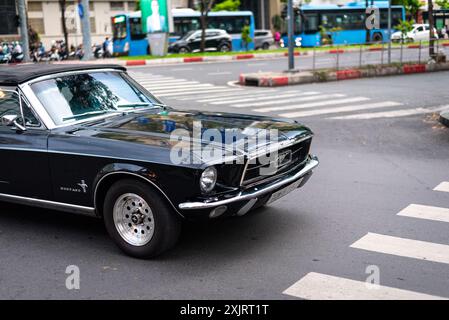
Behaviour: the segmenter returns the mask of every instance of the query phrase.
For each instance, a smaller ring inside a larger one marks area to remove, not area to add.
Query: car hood
[[[226,113],[215,113],[195,111],[183,111],[171,109],[159,109],[142,112],[138,112],[109,118],[101,122],[79,126],[75,130],[77,135],[92,137],[155,147],[162,148],[169,150],[182,141],[188,141],[192,144],[202,148],[212,145],[216,148],[229,151],[235,156],[244,156],[254,153],[264,146],[281,145],[308,137],[312,135],[311,129],[292,120],[274,119],[268,117]],[[193,146],[192,151],[197,151]]]

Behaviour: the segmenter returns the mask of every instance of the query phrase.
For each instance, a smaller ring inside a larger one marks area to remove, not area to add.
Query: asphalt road
[[[334,290],[335,279],[348,279],[363,282],[370,275],[366,273],[368,266],[378,266],[380,286],[406,290],[405,295],[414,292],[449,298],[449,238],[447,212],[424,211],[423,219],[397,215],[403,209],[412,204],[449,208],[449,192],[433,191],[436,186],[449,179],[449,129],[439,125],[431,110],[447,105],[449,100],[449,72],[348,81],[276,89],[228,88],[227,82],[236,79],[239,73],[256,68],[266,70],[278,68],[272,61],[265,66],[254,66],[255,61],[230,64],[203,64],[184,66],[132,68],[131,74],[160,94],[167,103],[183,108],[261,114],[260,105],[234,106],[240,103],[264,103],[292,93],[291,101],[277,104],[273,102],[262,107],[298,105],[291,112],[315,111],[336,108],[335,100],[352,99],[337,105],[352,108],[292,117],[311,127],[315,133],[312,152],[319,156],[321,162],[307,186],[266,207],[244,217],[213,221],[205,224],[186,224],[178,246],[158,259],[149,261],[132,259],[122,254],[109,239],[101,222],[94,219],[14,205],[0,204],[0,298],[89,299],[285,299],[340,297],[346,294],[360,294],[359,282],[342,283],[339,290]],[[66,290],[66,268],[69,264],[80,267],[80,290]],[[304,108],[303,92],[310,96],[339,95],[311,101],[322,103]],[[182,89],[199,84],[211,84],[194,94]],[[272,116],[279,116],[284,110],[262,112]],[[217,100],[201,102],[211,95],[223,96]],[[329,282],[315,282],[318,274],[318,279],[333,276]],[[282,292],[302,279],[287,295]],[[390,297],[397,297],[399,293],[386,290]],[[364,110],[354,110],[359,105],[368,105]],[[382,116],[372,116],[378,112],[391,112]],[[417,111],[406,116],[403,110]],[[368,113],[365,119],[353,117]],[[240,97],[247,102],[234,102]],[[349,115],[354,118],[337,118]]]

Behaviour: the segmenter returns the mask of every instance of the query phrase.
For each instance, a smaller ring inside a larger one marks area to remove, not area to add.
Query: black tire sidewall
[[[121,180],[112,185],[106,195],[104,205],[104,220],[105,226],[109,234],[119,248],[129,255],[139,258],[147,258],[154,257],[167,250],[175,244],[179,236],[180,230],[180,220],[172,208],[168,205],[166,200],[151,187],[149,185],[139,181],[130,179],[131,180]],[[146,244],[142,246],[134,246],[128,243],[120,236],[115,225],[113,217],[113,210],[116,200],[125,193],[135,193],[144,199],[150,207],[152,211],[154,219],[154,233],[152,239]]]

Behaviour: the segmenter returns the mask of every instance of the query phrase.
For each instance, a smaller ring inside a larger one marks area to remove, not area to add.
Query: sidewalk
[[[266,60],[287,57],[289,53],[285,51],[277,52],[265,52],[261,51],[260,53],[240,53],[225,55],[215,55],[180,57],[173,58],[167,57],[163,58],[143,59],[129,60],[120,58],[106,59],[98,59],[93,63],[115,63],[124,66],[139,66],[150,65],[173,64],[193,63],[202,62],[215,62],[234,61],[254,59],[262,60]],[[354,47],[344,48],[340,48],[332,47],[328,49],[312,49],[297,51],[293,52],[295,56],[317,56],[341,54],[355,52],[364,52],[387,51],[387,46],[377,45],[371,46]],[[419,44],[409,44],[403,46],[403,49],[416,49],[420,48]],[[63,61],[57,63],[78,63],[81,61]],[[449,42],[440,43],[442,47],[449,47]],[[400,50],[401,46],[393,46],[391,50]],[[423,48],[426,46],[424,45],[420,46]]]
[[[336,81],[354,79],[373,77],[397,75],[429,72],[444,71],[449,70],[449,62],[444,63],[438,63],[428,64],[420,63],[396,64],[387,66],[383,65],[367,66],[360,68],[355,68],[340,70],[323,69],[319,70],[302,72],[264,72],[248,74],[241,74],[239,80],[240,85],[266,87],[281,86],[314,83],[319,82]]]

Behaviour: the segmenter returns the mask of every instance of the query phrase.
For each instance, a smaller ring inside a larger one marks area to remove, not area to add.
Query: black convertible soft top
[[[108,69],[127,70],[124,67],[113,64],[26,64],[20,65],[16,65],[0,66],[0,85],[14,86],[41,76],[49,75],[57,73],[75,71],[97,69]]]

